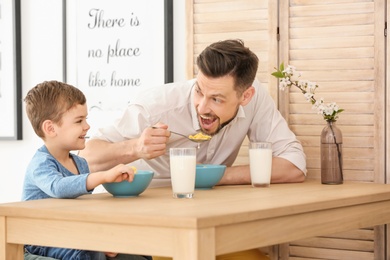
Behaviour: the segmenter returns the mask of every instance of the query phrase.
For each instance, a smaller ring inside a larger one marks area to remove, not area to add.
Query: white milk
[[[272,149],[249,149],[250,167],[250,171],[252,186],[257,187],[265,187],[269,186],[271,177],[272,161]]]
[[[195,184],[196,164],[196,156],[188,155],[176,155],[174,156],[170,156],[170,167],[172,186],[173,192],[181,194],[194,193]]]

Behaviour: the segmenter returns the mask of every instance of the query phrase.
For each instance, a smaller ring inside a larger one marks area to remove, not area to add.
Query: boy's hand
[[[120,182],[124,180],[131,182],[133,181],[135,172],[136,172],[136,168],[134,166],[130,166],[122,164],[120,164],[106,171],[102,171],[94,173],[89,174],[86,181],[86,187],[88,191],[92,190],[102,183],[116,182]]]
[[[106,178],[106,182],[120,182],[124,180],[126,180],[130,182],[132,182],[134,178],[134,174],[136,173],[136,169],[134,166],[130,166],[122,164],[120,164],[107,171]]]

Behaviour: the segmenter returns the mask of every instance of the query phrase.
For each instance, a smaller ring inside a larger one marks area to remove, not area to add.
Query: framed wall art
[[[77,1],[65,0],[66,10],[66,81],[81,89],[87,97],[89,107],[112,108],[124,106],[129,101],[133,92],[145,87],[158,85],[173,81],[173,7],[172,0],[157,1],[153,0],[89,0]]]
[[[20,0],[0,0],[0,140],[22,140],[22,109],[21,86],[21,44],[20,11]]]

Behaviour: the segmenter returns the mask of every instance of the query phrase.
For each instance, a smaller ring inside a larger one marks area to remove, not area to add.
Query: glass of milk
[[[269,142],[249,142],[249,156],[250,170],[251,182],[253,187],[269,187],[271,181],[272,159],[272,144]]]
[[[195,184],[196,166],[196,148],[170,148],[170,167],[171,179],[173,194],[173,198],[192,198],[194,195]]]

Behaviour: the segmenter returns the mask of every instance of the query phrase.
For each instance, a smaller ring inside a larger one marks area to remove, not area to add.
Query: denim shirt
[[[74,154],[70,153],[70,155],[75,163],[78,170],[79,174],[75,174],[69,171],[54,158],[49,152],[46,146],[41,146],[36,152],[27,168],[24,181],[22,200],[34,200],[48,198],[74,198],[92,192],[87,190],[86,185],[86,180],[89,174],[89,168],[85,159]]]

